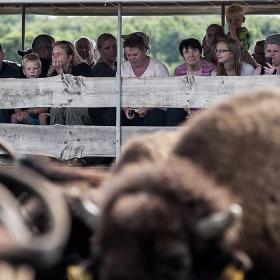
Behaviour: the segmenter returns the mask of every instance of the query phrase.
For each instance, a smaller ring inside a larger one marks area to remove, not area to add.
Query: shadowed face
[[[215,38],[216,40],[215,35],[216,35],[222,32],[221,31],[221,30],[214,26],[212,26],[208,28],[206,32],[206,42],[209,47],[213,45],[215,42]]]
[[[99,50],[102,60],[105,62],[113,63],[116,59],[117,53],[117,47],[116,40],[112,38],[111,38],[107,40],[103,42],[103,43]]]
[[[125,47],[124,49],[127,60],[132,64],[130,65],[134,66],[141,65],[145,60],[147,56],[146,53],[147,52],[136,47]]]
[[[259,45],[255,45],[253,54],[252,55],[254,59],[255,59],[258,64],[263,65],[265,64],[265,60],[264,47]]]
[[[89,63],[91,63],[94,57],[94,49],[90,41],[86,38],[81,38],[76,42],[75,47],[79,55],[85,60]]]
[[[38,43],[37,43],[33,50],[34,52],[38,54],[38,55],[41,59],[45,59],[50,61],[52,58],[52,45],[54,41],[53,42],[47,41],[42,41]]]
[[[242,25],[245,20],[245,19],[244,15],[235,13],[228,13],[226,16],[226,20],[228,24],[234,26],[235,28],[236,29],[241,28]]]

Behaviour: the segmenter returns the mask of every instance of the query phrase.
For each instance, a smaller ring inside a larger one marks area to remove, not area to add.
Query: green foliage
[[[220,16],[215,16],[148,16],[144,17],[123,17],[123,33],[128,34],[135,31],[144,31],[150,36],[152,49],[151,50],[151,55],[165,62],[169,67],[172,73],[175,66],[183,62],[177,47],[183,38],[193,37],[202,40],[207,26],[212,23],[220,23]],[[30,47],[33,38],[40,33],[46,33],[51,35],[58,40],[63,39],[73,41],[84,34],[96,40],[99,35],[104,32],[108,33],[117,34],[117,17],[52,17],[28,15],[26,19],[26,47]],[[16,51],[21,48],[21,15],[15,16],[0,16],[0,30],[1,42],[4,48],[6,58],[12,60],[17,61],[21,60]],[[258,40],[263,39],[270,34],[279,32],[280,28],[280,18],[271,16],[247,16],[245,25],[251,33],[252,41],[252,48],[254,42]]]

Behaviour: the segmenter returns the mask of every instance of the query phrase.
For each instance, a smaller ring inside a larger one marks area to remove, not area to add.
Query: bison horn
[[[1,149],[8,154],[12,161],[16,160],[16,151],[11,144],[7,142],[4,138],[1,137],[0,140],[0,149]]]
[[[242,215],[242,209],[240,205],[236,204],[232,204],[229,208],[227,212],[220,212],[214,213],[209,216],[198,221],[197,225],[196,226],[196,232],[201,238],[205,239],[209,239],[214,238],[222,234],[228,227],[232,225],[236,218]]]

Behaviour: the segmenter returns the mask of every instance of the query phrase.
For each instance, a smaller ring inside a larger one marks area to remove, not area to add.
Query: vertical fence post
[[[222,2],[221,5],[221,24],[224,29],[225,27],[225,2]]]
[[[26,17],[25,4],[23,4],[22,9],[22,14],[21,23],[22,21],[21,28],[22,35],[21,38],[21,49],[24,50],[25,48],[25,27]]]
[[[121,69],[121,61],[122,61],[121,57],[122,51],[121,53],[122,48],[121,44],[122,24],[122,4],[118,2],[118,21],[117,42],[117,66],[116,81],[117,83],[116,88],[117,86],[116,95],[116,141],[115,145],[116,149],[116,161],[118,161],[120,155],[121,143],[121,102],[122,90]]]

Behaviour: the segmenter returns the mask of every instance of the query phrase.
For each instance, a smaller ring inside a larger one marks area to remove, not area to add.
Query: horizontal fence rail
[[[187,76],[164,78],[124,78],[122,84],[122,107],[172,107],[177,108],[189,106],[190,107],[208,108],[225,97],[239,90],[257,88],[271,86],[280,86],[280,76],[270,76],[216,77]],[[115,107],[116,83],[116,78],[88,78],[80,76],[76,77],[69,75],[64,75],[47,78],[33,79],[0,79],[0,108],[49,107]]]
[[[90,156],[109,157],[115,157],[115,127],[89,126],[63,126],[59,125],[49,126],[39,126],[10,124],[0,124],[0,137],[4,138],[15,147],[17,154],[23,154],[42,155],[49,156],[63,160],[67,160],[73,158],[78,158]],[[133,135],[141,133],[151,133],[160,130],[172,130],[175,128],[169,127],[122,127],[121,137],[124,142]]]
[[[122,82],[122,107],[170,107],[179,108],[188,106],[190,108],[208,108],[219,101],[232,95],[232,93],[246,89],[263,88],[270,86],[280,87],[280,76],[270,76],[222,77],[210,77],[188,76],[164,78],[125,78]],[[0,108],[61,107],[115,107],[116,83],[116,78],[94,78],[76,77],[69,75],[63,75],[48,78],[32,79],[0,79]],[[79,126],[41,126],[6,124],[0,124],[0,135],[10,142],[16,149],[18,154],[46,155],[64,160],[89,156],[115,157],[115,127]],[[121,127],[122,143],[132,135],[139,133],[148,133],[164,129],[169,130],[175,128],[161,127]]]

